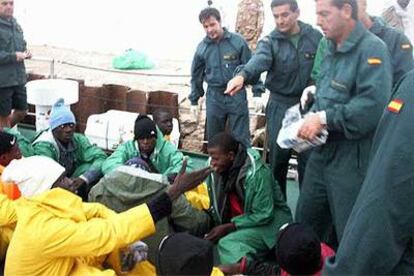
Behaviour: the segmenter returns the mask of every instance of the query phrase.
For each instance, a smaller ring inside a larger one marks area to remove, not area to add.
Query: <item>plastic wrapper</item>
[[[304,151],[313,147],[319,146],[326,143],[328,135],[328,131],[325,129],[322,130],[321,134],[311,141],[305,140],[298,137],[298,132],[304,122],[304,119],[301,113],[299,107],[299,103],[298,105],[293,106],[286,111],[285,116],[282,123],[282,127],[279,132],[277,139],[277,143],[281,148],[286,149],[294,149],[297,153]]]

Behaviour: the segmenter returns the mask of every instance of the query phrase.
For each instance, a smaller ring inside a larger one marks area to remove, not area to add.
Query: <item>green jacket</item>
[[[247,149],[247,156],[248,167],[241,169],[238,178],[241,182],[244,192],[244,204],[243,208],[244,214],[232,218],[232,222],[236,225],[237,230],[244,229],[254,229],[257,235],[262,237],[268,247],[271,248],[276,244],[276,234],[281,226],[286,223],[291,222],[292,218],[290,210],[285,201],[278,185],[274,179],[270,170],[263,162],[260,155],[256,150]],[[212,173],[206,181],[208,188],[211,204],[209,211],[217,225],[222,223],[217,204],[217,198],[216,191],[221,188],[216,186],[222,183],[218,174]]]
[[[413,52],[413,48],[409,40],[404,33],[398,30],[387,25],[381,18],[377,17],[372,17],[373,25],[370,29],[370,31],[380,38],[387,46],[391,57],[391,62],[393,69],[393,86],[399,81],[402,76],[414,68]]]
[[[26,74],[24,62],[17,62],[15,52],[24,52],[26,49],[26,43],[23,36],[23,30],[13,17],[10,21],[0,18],[0,87],[7,87],[20,85],[24,85],[26,82]]]
[[[325,264],[324,275],[414,275],[413,257],[414,253],[414,203],[413,199],[414,195],[414,147],[412,141],[414,134],[413,120],[414,116],[414,71],[412,70],[404,76],[402,80],[395,87],[392,99],[388,101],[388,106],[384,111],[373,141],[370,164],[366,177],[347,223],[341,243],[335,257]]]
[[[88,183],[94,182],[93,180],[88,178],[88,171],[100,172],[99,173],[101,177],[101,168],[103,163],[107,157],[104,151],[96,146],[91,144],[86,136],[78,133],[74,133],[73,141],[75,148],[75,164],[76,168],[73,174],[68,177],[75,177],[84,176],[88,181]],[[33,148],[36,155],[41,155],[49,157],[59,162],[60,154],[58,146],[53,136],[52,132],[49,130],[40,134],[33,143]]]
[[[399,81],[402,76],[414,68],[413,52],[413,48],[408,38],[400,31],[387,25],[380,17],[371,17],[373,24],[369,31],[371,32],[381,39],[386,45],[390,54],[393,73],[393,86]],[[317,83],[322,63],[328,50],[328,40],[324,37],[320,42],[315,59],[314,66],[312,70],[312,77]]]
[[[225,28],[224,30],[223,38],[217,43],[206,36],[200,43],[197,48],[192,62],[191,73],[191,92],[189,96],[189,99],[193,105],[197,104],[200,97],[204,96],[203,82],[206,81],[208,85],[208,89],[219,90],[220,92],[224,92],[228,82],[233,78],[236,67],[247,62],[251,58],[251,53],[245,40],[239,34],[228,32]]]
[[[181,152],[176,149],[174,145],[167,141],[163,138],[159,131],[158,132],[155,148],[150,158],[153,164],[160,174],[167,175],[173,173],[178,173],[181,167],[184,156]],[[105,175],[118,167],[125,164],[125,162],[135,157],[141,156],[140,155],[137,141],[133,140],[130,140],[119,146],[105,161],[102,166],[102,170]],[[191,169],[192,165],[190,161],[188,164],[187,169]]]
[[[326,54],[328,46],[328,41],[325,36],[320,41],[318,46],[317,53],[316,52],[314,63],[311,74],[311,77],[315,82],[318,87],[318,84],[320,73],[321,66]]]
[[[35,153],[31,143],[28,139],[21,134],[18,130],[11,128],[4,128],[3,130],[7,133],[14,135],[16,137],[19,148],[21,152],[24,157],[29,157],[35,155]]]
[[[371,139],[385,105],[390,96],[392,87],[392,70],[388,52],[383,42],[364,27],[359,21],[347,39],[339,49],[333,42],[329,41],[328,51],[322,64],[318,89],[312,111],[325,111],[329,135],[329,139],[340,139],[357,140],[367,138]]]
[[[296,48],[290,40],[288,36],[275,30],[263,38],[259,43],[255,53],[247,64],[238,68],[240,75],[244,76],[246,83],[253,84],[259,78],[261,73],[267,71],[265,84],[266,88],[270,90],[271,94],[270,96],[286,103],[297,103],[299,100],[304,88],[308,86],[311,82],[310,74],[312,69],[314,59],[319,42],[322,36],[321,33],[307,24],[299,22],[300,29],[298,47]]]

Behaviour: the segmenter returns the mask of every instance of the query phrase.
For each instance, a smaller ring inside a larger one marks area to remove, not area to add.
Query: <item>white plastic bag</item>
[[[304,120],[300,112],[299,108],[299,104],[293,106],[286,111],[285,116],[282,123],[282,127],[279,132],[277,139],[277,143],[281,148],[286,149],[293,149],[298,153],[306,150],[310,148],[325,144],[328,136],[328,131],[325,129],[323,129],[321,134],[312,141],[302,139],[297,136],[299,130],[303,124]]]

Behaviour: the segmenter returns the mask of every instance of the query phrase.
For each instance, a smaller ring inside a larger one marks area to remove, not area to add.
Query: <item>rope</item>
[[[46,58],[41,58],[37,57],[31,59],[34,61],[48,62],[53,63],[53,62],[57,63],[70,66],[86,69],[99,71],[113,73],[144,76],[155,77],[170,77],[187,78],[191,77],[191,75],[185,74],[174,74],[152,73],[142,72],[130,71],[126,71],[113,69],[109,69],[93,66],[79,64],[62,60],[57,60]]]

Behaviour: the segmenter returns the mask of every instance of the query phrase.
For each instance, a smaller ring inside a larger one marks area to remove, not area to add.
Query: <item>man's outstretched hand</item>
[[[183,193],[192,189],[198,186],[212,171],[210,167],[207,167],[200,170],[194,171],[190,173],[185,173],[187,165],[187,159],[184,159],[183,164],[180,171],[177,175],[172,185],[168,188],[167,193],[172,201],[179,197]]]
[[[232,96],[236,95],[243,87],[244,85],[244,77],[239,75],[238,75],[234,77],[227,83],[227,87],[224,93]]]

